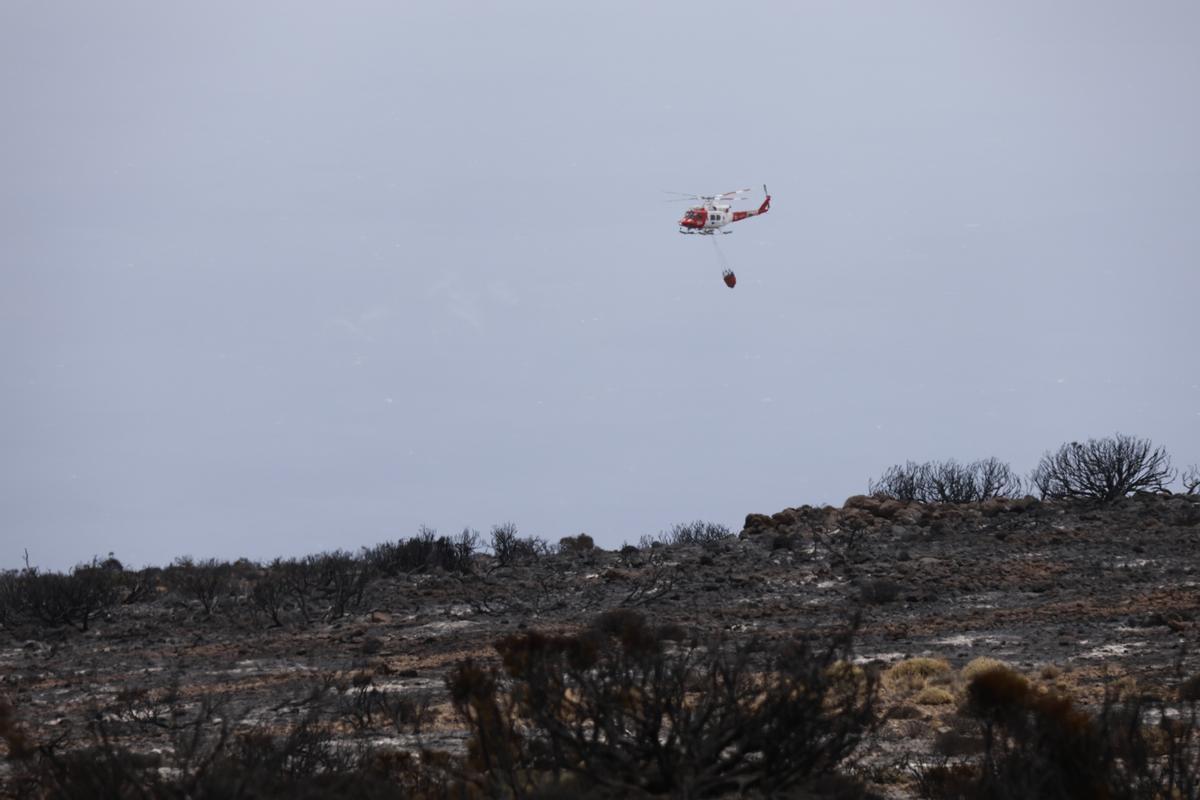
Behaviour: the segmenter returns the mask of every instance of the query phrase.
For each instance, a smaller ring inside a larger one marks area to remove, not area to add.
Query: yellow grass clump
[[[923,689],[928,682],[941,683],[948,682],[952,675],[952,669],[949,663],[943,659],[924,657],[905,659],[893,665],[884,673],[884,682],[886,687],[894,691],[906,694]]]
[[[977,657],[964,666],[961,672],[961,676],[964,681],[968,683],[977,676],[986,672],[1003,669],[1004,670],[1011,670],[1010,666],[1004,662],[990,657]]]
[[[912,702],[918,705],[945,705],[953,703],[955,700],[954,694],[945,688],[934,686],[927,686],[912,698]]]
[[[945,659],[926,657],[915,657],[898,662],[890,667],[887,672],[888,676],[895,680],[900,680],[915,676],[927,679],[933,677],[948,675],[951,671],[951,666]]]

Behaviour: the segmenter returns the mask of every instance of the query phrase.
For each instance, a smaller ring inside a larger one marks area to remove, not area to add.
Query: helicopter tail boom
[[[735,222],[749,217],[767,213],[769,210],[771,198],[764,184],[764,190],[765,198],[762,204],[757,210],[740,211],[732,213],[732,221]]]

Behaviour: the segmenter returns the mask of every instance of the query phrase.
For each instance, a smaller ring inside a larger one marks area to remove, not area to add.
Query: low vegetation
[[[869,493],[905,502],[942,503],[962,503],[979,502],[993,498],[1019,496],[1023,490],[1022,482],[1009,465],[993,457],[961,465],[954,460],[918,463],[910,461],[902,465],[895,465],[886,470],[880,479],[869,483]]]
[[[91,564],[75,566],[69,573],[42,572],[35,568],[26,568],[20,571],[10,571],[0,574],[0,626],[7,628],[22,624],[30,624],[52,628],[68,626],[83,632],[88,630],[95,618],[117,603],[121,597],[122,573],[119,563],[111,564],[94,560]]]
[[[655,536],[642,535],[639,546],[643,549],[659,546],[694,545],[712,546],[734,537],[733,532],[721,524],[698,520],[692,522],[675,524],[671,529],[661,532]]]
[[[994,665],[973,673],[960,712],[965,735],[942,739],[941,758],[913,769],[919,796],[933,800],[990,800],[994,798],[1124,798],[1176,798],[1192,800],[1200,796],[1200,710],[1197,699],[1182,689],[1174,698],[1111,689],[1099,709],[1089,713],[1068,696],[1041,686],[1006,666]]]
[[[770,649],[755,641],[739,645],[718,641],[682,649],[674,646],[637,611],[617,610],[600,615],[586,631],[568,637],[533,632],[506,637],[496,644],[503,669],[466,660],[447,679],[452,702],[470,729],[467,782],[484,795],[522,797],[554,788],[563,793],[602,790],[605,796],[646,796],[713,797],[733,792],[773,795],[800,787],[811,779],[832,773],[876,723],[876,676],[871,672],[844,668],[850,655],[851,631],[823,644],[801,638]]]
[[[1176,476],[1166,449],[1154,446],[1151,441],[1117,433],[1112,437],[1089,439],[1086,443],[1072,442],[1063,445],[1053,453],[1047,452],[1031,474],[1030,482],[1044,498],[1057,499],[1087,498],[1110,502],[1136,492],[1163,492]]]
[[[1066,443],[1053,452],[1047,451],[1025,481],[1007,464],[992,457],[962,465],[954,460],[921,462],[910,461],[889,467],[879,479],[868,482],[868,493],[902,502],[953,504],[975,503],[997,498],[1016,498],[1028,490],[1050,500],[1088,499],[1110,502],[1140,492],[1167,492],[1177,474],[1165,449],[1146,439],[1117,433],[1110,437]],[[1182,475],[1182,490],[1189,495],[1200,491],[1200,467],[1192,465]]]
[[[1185,493],[1190,495],[1200,493],[1200,465],[1190,465],[1181,477],[1182,482]]]

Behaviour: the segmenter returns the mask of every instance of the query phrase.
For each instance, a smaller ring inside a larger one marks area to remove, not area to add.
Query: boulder
[[[843,509],[850,510],[855,509],[865,511],[871,514],[876,514],[879,510],[885,501],[883,498],[865,495],[855,495],[846,499],[843,505]]]
[[[774,529],[775,524],[771,517],[763,514],[751,513],[746,515],[744,526],[740,536],[744,537],[761,534]]]

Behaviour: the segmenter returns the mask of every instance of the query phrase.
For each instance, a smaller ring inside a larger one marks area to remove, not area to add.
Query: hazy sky
[[[1179,467],[1200,461],[1200,3],[1179,2],[559,2],[195,3],[0,1],[0,568],[30,562],[57,569],[112,551],[128,565],[163,564],[180,555],[261,558],[367,545],[432,526],[444,534],[506,522],[551,540],[585,531],[608,547],[699,517],[739,529],[745,513],[844,500],[896,461],[997,456],[1026,473],[1044,451],[1068,440],[1129,432],[1167,446]],[[675,233],[684,206],[664,203],[662,190],[708,193],[768,183],[773,209],[719,240],[740,281],[727,290],[710,240]]]

